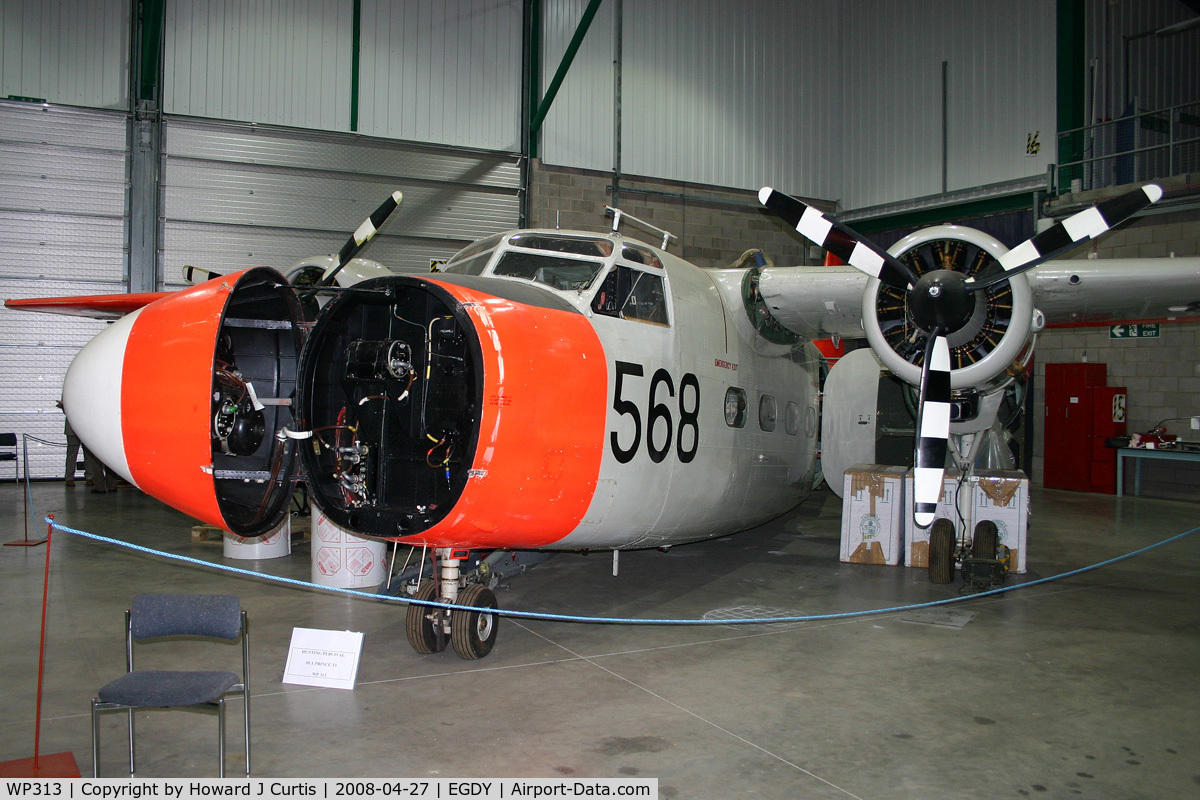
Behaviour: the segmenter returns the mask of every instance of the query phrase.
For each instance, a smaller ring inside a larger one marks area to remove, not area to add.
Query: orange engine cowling
[[[83,444],[143,491],[192,516],[245,537],[263,534],[282,521],[297,480],[306,481],[314,501],[336,524],[362,535],[444,546],[491,548],[548,546],[571,532],[587,513],[597,482],[605,438],[607,370],[603,348],[585,315],[552,293],[521,282],[464,276],[390,277],[367,281],[337,295],[307,328],[296,291],[274,270],[256,267],[168,295],[117,322],[85,347],[72,364],[64,384],[64,407]]]
[[[292,495],[293,449],[280,432],[291,423],[290,397],[293,393],[300,342],[300,310],[295,293],[277,271],[257,267],[167,295],[115,323],[92,340],[75,358],[64,381],[63,403],[74,430],[93,453],[143,491],[184,512],[224,529],[252,537],[276,526]]]
[[[357,533],[418,543],[485,548],[546,546],[563,537],[577,526],[591,505],[603,453],[607,375],[604,352],[587,318],[567,303],[542,289],[511,281],[446,275],[433,279],[394,277],[365,282],[332,300],[321,313],[304,348],[296,409],[298,425],[313,437],[300,451],[313,499],[334,522]]]

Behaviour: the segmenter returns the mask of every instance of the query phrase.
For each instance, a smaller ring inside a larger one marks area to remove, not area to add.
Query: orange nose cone
[[[128,469],[135,484],[145,492],[186,513],[211,524],[224,528],[224,520],[217,503],[211,471],[213,459],[209,429],[214,354],[222,316],[236,276],[210,281],[159,300],[145,307],[132,327],[125,350],[121,396],[121,423]]]

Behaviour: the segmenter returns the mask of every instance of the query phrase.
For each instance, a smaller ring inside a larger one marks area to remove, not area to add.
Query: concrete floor
[[[406,645],[401,607],[229,575],[56,533],[52,549],[41,753],[72,751],[85,774],[91,770],[88,703],[96,688],[122,671],[121,618],[131,596],[144,591],[234,592],[251,615],[254,774],[259,777],[657,777],[662,798],[1176,798],[1200,794],[1200,534],[1102,570],[950,608],[975,615],[961,628],[916,623],[912,612],[771,627],[631,627],[504,619],[494,653],[481,661],[465,662],[450,652],[420,657]],[[714,610],[755,606],[805,615],[887,607],[956,596],[959,586],[932,586],[922,571],[838,563],[839,499],[824,491],[787,517],[747,533],[672,550],[624,553],[615,579],[610,554],[560,555],[496,593],[504,608],[588,615],[695,618]],[[1200,504],[1034,490],[1028,580],[1062,573],[1140,548],[1200,525]],[[0,601],[7,639],[0,655],[6,712],[0,722],[0,761],[32,755],[40,603],[45,546],[0,548]],[[189,519],[130,489],[101,496],[55,483],[37,483],[32,490],[38,519],[48,512],[69,526],[219,563],[220,544],[191,542]],[[180,777],[216,775],[216,718],[154,711],[139,722],[140,775]],[[365,643],[356,690],[317,689],[280,683],[292,627],[364,631]],[[105,719],[102,774],[120,776],[125,758],[120,714]],[[300,545],[289,558],[235,563],[273,574],[308,578],[308,546]],[[4,541],[22,537],[22,489],[0,484]],[[230,717],[230,775],[243,769],[237,712]]]

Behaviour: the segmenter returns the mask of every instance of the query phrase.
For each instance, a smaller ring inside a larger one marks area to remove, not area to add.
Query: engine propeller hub
[[[947,334],[958,331],[970,320],[975,309],[975,296],[967,287],[965,274],[952,270],[940,269],[931,271],[921,276],[909,294],[909,306],[913,320],[922,330],[930,331],[936,328]]]

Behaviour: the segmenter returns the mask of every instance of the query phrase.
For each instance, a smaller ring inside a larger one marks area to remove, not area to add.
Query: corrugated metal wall
[[[583,169],[610,170],[614,167],[614,104],[615,10],[618,4],[612,0],[602,3],[542,126],[540,155],[546,163]],[[543,0],[542,93],[553,77],[588,4],[587,0]]]
[[[1178,0],[1086,0],[1087,34],[1086,51],[1092,78],[1089,96],[1094,98],[1091,122],[1118,118],[1132,100],[1137,99],[1138,109],[1145,111],[1200,100],[1200,27],[1172,35],[1158,36],[1151,33],[1173,24],[1195,18],[1197,13]],[[1127,51],[1129,72],[1125,69]]]
[[[354,0],[295,0],[286,4],[262,0],[209,0],[167,3],[163,101],[165,113],[345,132],[352,130]],[[372,136],[484,149],[519,151],[522,0],[503,0],[486,4],[470,0],[450,0],[440,3],[363,0],[361,7],[357,132]]]
[[[292,0],[284,4],[267,0],[197,0],[193,2],[166,2],[162,103],[164,113],[343,131],[349,130],[352,42],[353,0]]]
[[[53,103],[88,107],[123,108],[128,107],[128,77],[130,0],[5,0],[0,5],[0,96],[35,97]]]
[[[835,197],[840,180],[840,144],[837,132],[841,117],[837,4],[790,0],[734,4],[712,0],[623,0],[621,162],[625,173],[748,189],[770,183],[807,196]],[[603,4],[545,124],[542,154],[548,164],[600,170],[613,169],[614,41],[614,3]],[[543,84],[549,81],[586,6],[585,0],[547,0],[545,4],[545,48],[543,56]]]
[[[362,3],[359,132],[369,135],[493,150],[519,151],[522,53],[522,0],[496,0],[485,4],[474,0],[444,0],[440,2],[396,3],[385,0],[366,0]]]
[[[844,82],[844,147],[842,207],[852,209],[940,193],[955,190],[1041,174],[1053,160],[1056,128],[1056,20],[1053,0],[1011,0],[1002,4],[983,0],[948,0],[898,5],[887,0],[846,0],[843,4],[842,58]],[[1035,155],[1026,151],[1028,136],[1037,133],[1040,149]],[[942,101],[942,62],[947,62],[946,103]],[[948,136],[943,137],[943,106],[947,113]],[[943,140],[947,141],[947,154],[943,170]]]
[[[0,178],[4,186],[0,224],[0,299],[125,292],[126,116],[118,112],[43,106],[0,101]],[[63,442],[63,416],[55,407],[67,367],[79,348],[103,328],[103,323],[90,319],[0,310],[0,431],[26,434],[50,441]],[[30,474],[37,477],[62,476],[64,450],[31,443]]]
[[[180,286],[185,264],[225,273],[261,264],[283,269],[305,257],[336,252],[364,219],[395,189],[403,191],[405,200],[362,255],[401,271],[428,271],[431,258],[445,258],[472,240],[517,225],[520,170],[515,155],[434,148],[358,136],[168,118],[164,138],[163,198],[164,202],[164,283]]]

